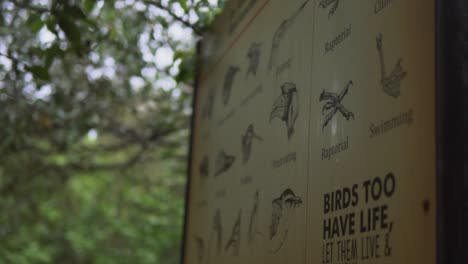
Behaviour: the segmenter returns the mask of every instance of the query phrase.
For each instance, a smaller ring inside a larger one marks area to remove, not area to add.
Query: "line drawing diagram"
[[[272,215],[270,227],[270,240],[274,240],[277,241],[276,246],[272,251],[272,253],[278,252],[283,246],[288,234],[289,228],[289,218],[296,208],[302,205],[303,203],[302,199],[296,195],[291,189],[287,188],[282,192],[280,196],[272,201]]]
[[[381,75],[381,80],[380,82],[382,86],[385,93],[390,96],[397,98],[401,95],[401,83],[403,79],[407,76],[407,72],[403,69],[402,65],[402,58],[399,58],[394,68],[389,76],[387,76],[385,65],[383,49],[383,37],[382,33],[379,33],[376,38],[377,49],[379,54]]]
[[[235,77],[240,70],[240,67],[230,66],[227,71],[225,77],[223,86],[222,97],[223,104],[226,105],[228,104],[230,99],[231,93],[232,88]]]
[[[310,0],[305,0],[301,5],[293,14],[284,20],[282,22],[276,30],[273,37],[268,66],[268,71],[271,71],[272,69],[277,63],[278,50],[279,50],[281,43],[286,34],[292,26],[304,8]]]
[[[241,215],[241,210],[239,210],[238,216],[236,222],[234,223],[230,238],[227,243],[225,247],[225,251],[233,250],[232,251],[233,256],[239,256],[240,244],[240,235]]]
[[[216,162],[216,167],[215,176],[218,176],[223,173],[229,170],[232,166],[235,161],[235,156],[226,154],[224,151],[225,150],[222,150],[218,152],[218,154]]]
[[[259,191],[257,190],[254,196],[254,203],[251,214],[250,215],[249,225],[248,234],[248,243],[250,244],[253,242],[257,231],[256,231],[258,215],[259,199]]]
[[[206,101],[204,105],[203,106],[202,115],[202,119],[211,119],[213,113],[215,94],[215,90],[213,89],[211,89],[209,93]]]
[[[222,240],[222,232],[221,213],[219,208],[217,208],[215,214],[213,218],[213,225],[212,227],[215,234],[216,240],[216,254],[219,256],[221,252]]]
[[[325,118],[322,127],[323,131],[333,117],[335,115],[339,112],[349,121],[352,117],[354,121],[354,114],[343,106],[342,102],[344,98],[348,93],[349,89],[354,83],[350,80],[344,88],[341,93],[337,94],[337,93],[323,91],[320,95],[319,101],[327,101],[322,109],[322,115],[324,115],[326,111],[329,111]]]
[[[255,76],[256,76],[257,70],[259,65],[261,53],[261,43],[260,43],[255,42],[250,45],[247,55],[248,61],[249,59],[248,66],[246,77],[247,77],[251,74]]]
[[[328,18],[330,18],[334,14],[338,7],[339,3],[340,0],[321,0],[319,4],[320,7],[324,9],[325,9],[331,6],[330,10],[329,11]]]
[[[254,129],[253,124],[250,124],[247,129],[245,133],[246,134],[243,134],[241,138],[242,150],[242,159],[244,164],[245,164],[249,161],[251,153],[254,138],[255,139],[260,141],[264,141],[263,140],[259,135],[254,132]]]
[[[198,236],[194,236],[195,243],[197,256],[198,264],[203,263],[204,258],[205,246],[204,240],[202,238]]]
[[[209,158],[205,155],[201,162],[200,163],[199,168],[200,178],[203,180],[207,179],[209,176]]]
[[[276,100],[273,105],[272,110],[270,114],[270,123],[274,118],[278,118],[285,122],[287,127],[287,135],[289,140],[294,133],[294,127],[299,114],[299,101],[298,92],[294,83],[290,82],[285,82],[281,87],[281,94]]]

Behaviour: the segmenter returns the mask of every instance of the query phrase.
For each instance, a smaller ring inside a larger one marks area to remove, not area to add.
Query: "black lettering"
[[[369,199],[369,187],[371,182],[370,180],[366,180],[363,184],[365,188],[365,202],[368,203]]]
[[[323,221],[323,237],[324,241],[325,239],[329,239],[330,238],[331,228],[331,219],[327,219]]]
[[[378,177],[374,179],[372,183],[372,197],[374,201],[380,200],[378,199],[380,198],[382,191],[382,183],[380,178]],[[376,191],[376,185],[378,189]]]
[[[341,202],[342,195],[341,190],[337,190],[336,192],[335,201],[335,210],[339,210],[342,209]]]
[[[330,210],[330,193],[329,195],[328,193],[324,195],[324,214],[327,214]]]
[[[358,195],[357,191],[358,185],[356,184],[354,184],[352,188],[352,203],[351,201],[352,206],[357,206],[359,199],[358,200]]]
[[[391,197],[394,193],[396,185],[396,180],[394,175],[392,174],[394,173],[390,173],[385,177],[384,184],[384,192],[387,197]]]

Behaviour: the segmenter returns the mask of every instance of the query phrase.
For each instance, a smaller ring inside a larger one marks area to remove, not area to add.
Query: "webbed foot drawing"
[[[402,80],[406,78],[407,72],[403,69],[402,65],[402,58],[398,59],[397,63],[389,76],[387,76],[385,66],[384,56],[383,49],[383,36],[380,32],[376,38],[377,49],[379,54],[381,74],[381,82],[380,82],[385,93],[395,98],[399,97],[401,94],[401,84]]]

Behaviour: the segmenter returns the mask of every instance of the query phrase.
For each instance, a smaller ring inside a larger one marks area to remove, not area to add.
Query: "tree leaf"
[[[61,56],[63,53],[63,52],[57,43],[49,47],[45,52],[45,64],[47,68],[49,68],[57,56]]]
[[[60,27],[64,32],[66,36],[75,46],[79,46],[81,40],[81,36],[79,28],[69,19],[65,17],[60,17],[58,21],[58,24]]]
[[[185,12],[188,12],[189,10],[188,3],[187,5],[187,0],[180,0],[178,1],[182,8],[183,8]]]
[[[65,12],[64,16],[72,17],[78,19],[82,19],[86,18],[86,14],[84,13],[80,7],[73,5],[71,6],[67,6],[64,8],[64,12]]]
[[[84,11],[88,13],[90,13],[94,8],[97,1],[95,0],[84,0],[83,7]]]
[[[47,68],[40,66],[33,66],[31,67],[27,67],[26,69],[33,74],[34,77],[41,80],[50,80],[50,76]]]
[[[56,32],[55,26],[57,25],[57,21],[56,21],[55,17],[51,16],[49,16],[46,21],[46,25],[48,30],[53,33],[57,35],[57,30]]]
[[[43,26],[44,26],[44,22],[42,20],[40,15],[38,14],[32,14],[28,19],[26,23],[33,33],[38,33]]]

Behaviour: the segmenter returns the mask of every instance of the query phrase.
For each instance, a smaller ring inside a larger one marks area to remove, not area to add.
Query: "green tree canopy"
[[[194,44],[222,6],[224,1],[192,0],[0,0],[0,211],[0,263],[178,263],[181,234],[189,120],[194,74]]]

